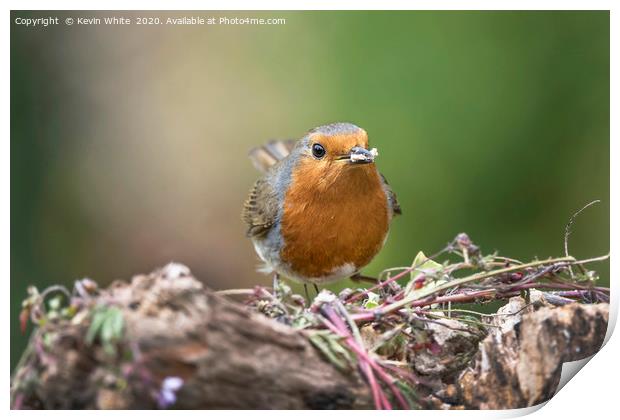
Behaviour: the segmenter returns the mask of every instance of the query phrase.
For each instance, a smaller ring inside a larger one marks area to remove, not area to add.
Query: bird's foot
[[[304,283],[304,290],[307,303],[307,307],[310,307],[313,301],[310,297],[308,290],[308,286],[307,283]],[[315,293],[315,298],[317,297],[320,292],[318,287],[316,284],[312,283],[313,286],[316,294]]]
[[[273,290],[273,295],[278,301],[279,299],[279,295],[278,297],[279,291],[279,279],[280,277],[278,273],[276,272],[274,272],[273,277],[273,282],[272,286]]]

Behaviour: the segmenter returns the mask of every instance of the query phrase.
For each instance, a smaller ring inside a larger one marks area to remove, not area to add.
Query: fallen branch
[[[366,386],[355,371],[342,371],[327,361],[300,331],[257,314],[242,306],[219,297],[208,291],[182,266],[174,264],[146,276],[137,276],[129,283],[116,283],[84,301],[71,320],[62,320],[44,325],[34,332],[29,349],[15,374],[12,385],[12,408],[98,409],[161,408],[166,407],[200,409],[303,409],[329,408],[368,409],[373,405]],[[114,354],[103,352],[105,337],[100,334],[90,347],[85,341],[91,322],[91,310],[100,306],[119,308],[124,320],[124,339],[116,343]],[[171,399],[164,399],[166,378],[179,378],[182,384]]]

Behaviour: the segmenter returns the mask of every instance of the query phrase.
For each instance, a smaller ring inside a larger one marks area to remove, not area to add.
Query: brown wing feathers
[[[242,213],[242,218],[248,227],[247,236],[261,236],[267,233],[273,224],[275,220],[277,212],[277,203],[275,195],[272,188],[265,180],[261,178],[254,185],[244,205]]]
[[[250,159],[256,168],[257,169],[262,172],[266,172],[270,167],[290,154],[296,142],[295,140],[272,140],[266,144],[252,149],[250,150],[249,155]]]
[[[248,227],[247,236],[261,236],[267,233],[275,221],[277,213],[277,203],[276,196],[272,188],[263,177],[254,184],[244,205],[242,213],[242,218]],[[264,173],[276,163],[289,155],[296,142],[295,140],[273,140],[264,145],[251,149],[249,153],[250,160],[258,170]]]

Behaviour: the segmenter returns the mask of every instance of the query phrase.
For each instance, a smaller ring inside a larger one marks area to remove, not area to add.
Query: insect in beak
[[[348,154],[342,155],[337,158],[337,160],[342,161],[346,163],[353,164],[364,164],[373,163],[378,153],[376,148],[371,149],[370,151],[362,147],[354,146]]]

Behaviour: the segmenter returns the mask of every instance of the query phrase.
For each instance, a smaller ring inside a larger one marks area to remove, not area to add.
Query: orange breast
[[[389,225],[389,217],[386,194],[383,189],[379,175],[374,164],[359,166],[337,164],[330,170],[313,165],[312,161],[301,161],[292,175],[291,183],[284,200],[284,209],[281,226],[284,243],[280,256],[283,262],[290,264],[292,271],[303,277],[315,278],[327,276],[346,264],[352,264],[358,269],[366,266],[382,247]]]

